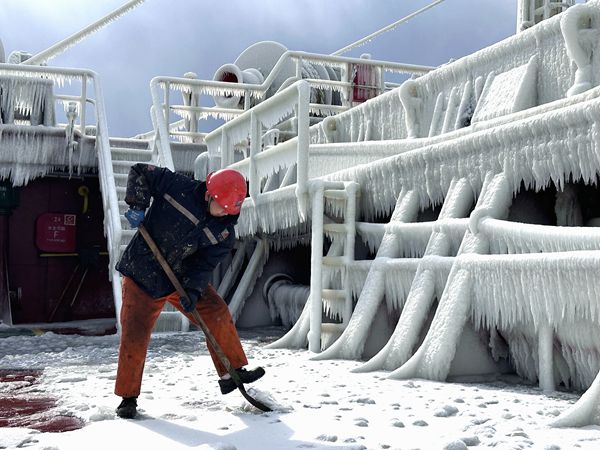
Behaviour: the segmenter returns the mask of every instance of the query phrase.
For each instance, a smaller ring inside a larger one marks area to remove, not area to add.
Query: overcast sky
[[[151,129],[149,81],[156,76],[181,76],[190,70],[204,79],[211,79],[221,65],[232,62],[251,44],[265,40],[277,41],[289,49],[329,54],[429,4],[431,0],[147,0],[143,4],[59,56],[48,62],[52,66],[86,68],[98,72],[104,90],[110,136],[130,136]],[[368,51],[376,59],[436,66],[483,48],[514,34],[516,27],[517,0],[446,0],[440,4],[361,47],[348,52],[345,56],[357,56]],[[7,57],[12,50],[24,50],[34,54],[76,32],[124,4],[125,0],[0,0],[0,35]]]

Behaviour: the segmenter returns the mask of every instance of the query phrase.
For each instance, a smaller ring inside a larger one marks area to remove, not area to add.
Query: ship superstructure
[[[0,151],[12,156],[0,169],[13,186],[27,185],[30,179],[52,173],[96,171],[102,200],[109,274],[117,317],[120,303],[120,281],[113,264],[133,233],[122,220],[125,177],[132,162],[147,161],[203,179],[211,170],[233,166],[246,176],[250,188],[237,227],[239,242],[229,261],[215,271],[213,283],[228,300],[233,317],[244,327],[283,323],[291,330],[271,347],[307,348],[319,359],[342,358],[365,360],[359,371],[386,370],[391,378],[426,378],[435,380],[512,371],[549,392],[559,387],[589,391],[583,406],[557,423],[562,425],[591,423],[594,419],[600,346],[595,338],[599,328],[600,207],[598,197],[600,110],[596,46],[600,15],[600,2],[593,0],[582,4],[522,0],[519,4],[518,33],[502,42],[437,68],[360,58],[290,51],[277,42],[259,42],[217,71],[213,80],[197,80],[194,75],[154,78],[151,82],[153,130],[134,139],[112,139],[107,135],[100,85],[96,74],[87,71],[7,64],[0,65],[0,74],[4,77],[3,114],[15,115],[1,125]],[[156,330],[186,330],[188,325],[177,313],[165,311]],[[56,87],[67,78],[82,82],[81,93],[74,98],[56,93]],[[65,105],[66,125],[56,128],[51,107],[56,100]],[[199,124],[209,116],[225,120],[223,125],[207,134]],[[385,78],[391,72],[407,76],[400,85]],[[23,141],[38,149],[34,156],[18,149]],[[92,127],[87,125],[88,109],[93,111]],[[87,97],[90,84],[96,97]],[[209,94],[215,104],[203,102]]]

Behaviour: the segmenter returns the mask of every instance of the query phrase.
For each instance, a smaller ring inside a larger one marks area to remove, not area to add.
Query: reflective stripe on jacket
[[[232,249],[235,241],[234,225],[239,215],[229,215],[222,217],[213,217],[208,212],[208,203],[205,199],[206,184],[163,168],[147,164],[140,163],[132,166],[128,179],[125,201],[130,206],[145,209],[152,203],[145,216],[144,224],[188,294],[196,299],[212,278],[212,271],[218,264]],[[116,268],[122,274],[131,278],[146,292],[152,297],[157,298],[167,295],[175,290],[141,235],[137,232],[125,250]]]

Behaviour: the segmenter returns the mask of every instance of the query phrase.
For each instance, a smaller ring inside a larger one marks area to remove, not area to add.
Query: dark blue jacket
[[[229,215],[222,217],[212,217],[208,211],[208,203],[205,199],[206,184],[163,168],[140,163],[132,166],[128,179],[125,202],[132,207],[145,210],[152,203],[143,222],[147,229],[188,294],[193,299],[198,298],[211,279],[213,270],[218,264],[231,250],[235,241],[234,225],[239,215]],[[140,234],[136,233],[125,250],[116,268],[121,274],[132,279],[146,292],[155,299],[173,293],[175,289]]]

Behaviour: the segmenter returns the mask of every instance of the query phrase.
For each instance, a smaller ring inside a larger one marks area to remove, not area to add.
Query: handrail
[[[221,167],[235,167],[247,176],[249,183],[249,193],[252,201],[259,202],[262,175],[272,172],[268,159],[264,156],[276,154],[280,155],[283,149],[287,152],[295,151],[293,156],[288,157],[290,166],[296,165],[297,169],[296,192],[299,202],[299,210],[302,216],[306,212],[308,191],[307,183],[308,179],[308,164],[309,124],[308,115],[310,88],[306,81],[300,80],[283,90],[277,95],[266,100],[210,133],[206,135],[205,139],[208,146],[209,158],[217,158],[217,150],[221,153]],[[297,119],[298,136],[293,140],[272,147],[262,148],[262,136],[261,127],[263,123],[273,116],[272,110],[281,111],[294,111]],[[234,156],[234,145],[240,136],[245,137],[250,135],[250,156],[236,163]],[[282,157],[277,157],[278,164],[282,164]]]
[[[177,112],[181,115],[197,115],[198,119],[203,119],[209,116],[230,120],[242,114],[244,110],[233,108],[192,106],[182,104],[174,106],[170,104],[168,90],[172,89],[188,92],[212,95],[243,95],[247,98],[263,98],[276,80],[285,66],[290,60],[295,62],[296,74],[301,73],[303,61],[325,66],[342,67],[346,69],[340,81],[330,80],[306,79],[312,88],[327,89],[343,92],[349,92],[353,85],[350,79],[352,66],[359,65],[372,67],[381,72],[394,72],[415,75],[424,75],[435,67],[391,62],[378,60],[319,54],[299,51],[285,51],[261,84],[238,83],[210,80],[200,80],[183,77],[170,77],[162,76],[153,78],[150,84],[151,88],[154,111],[163,111],[166,118],[165,123],[161,118],[156,122],[162,130],[160,142],[163,146],[168,144],[168,116],[171,111]],[[351,105],[347,102],[342,107],[330,105],[317,105],[320,111],[334,113],[348,109]],[[381,78],[381,84],[377,87],[380,92],[388,88]],[[164,104],[161,99],[160,90],[165,90]],[[250,102],[246,102],[245,109],[249,108]],[[198,137],[198,133],[194,133],[194,137]],[[185,135],[180,132],[179,136]]]
[[[479,225],[479,231],[485,236],[496,251],[501,247],[508,248],[510,253],[553,252],[558,252],[588,250],[600,250],[600,230],[595,227],[552,226],[546,225],[526,224],[487,217],[483,217]]]
[[[174,165],[170,148],[169,133],[169,129],[164,115],[156,112],[154,104],[151,108],[151,116],[155,131],[152,161],[170,169],[170,170],[174,170]],[[155,94],[154,90],[151,90],[151,94],[154,102],[154,98]]]

